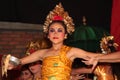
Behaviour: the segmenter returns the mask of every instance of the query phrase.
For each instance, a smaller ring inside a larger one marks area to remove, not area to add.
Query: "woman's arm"
[[[83,67],[84,68],[73,69],[72,72],[82,74],[88,73],[92,73],[92,69],[91,68]]]
[[[21,62],[20,65],[23,65],[29,63],[34,62],[38,60],[42,60],[42,55],[43,57],[44,50],[39,50],[35,52],[28,56],[21,58],[20,61]],[[8,63],[10,64],[8,65],[7,69],[10,70],[16,67],[16,65]]]
[[[39,50],[35,52],[28,56],[24,57],[20,59],[22,65],[25,64],[37,61],[37,60],[41,60],[42,58],[42,56],[44,52],[44,50]]]
[[[87,58],[85,60],[87,61],[81,61],[83,62],[87,65],[89,65],[93,64],[94,65],[93,69],[97,64],[98,62],[102,62],[113,63],[120,62],[120,51],[116,52],[114,52],[109,54],[105,54],[99,55],[101,56]]]
[[[114,52],[109,54],[101,55],[103,56],[98,56],[97,58],[99,62],[112,62],[110,63],[120,62],[120,51],[116,52]]]
[[[88,52],[81,49],[75,48],[74,49],[74,54],[75,58],[79,57],[77,58],[82,58],[86,60],[90,60],[90,59],[94,60],[98,60],[100,62],[115,62],[113,63],[118,62],[120,62],[120,51],[111,53],[110,54],[96,53]]]
[[[100,53],[99,54],[98,53],[87,52],[87,51],[78,48],[72,48],[71,52],[72,52],[72,54],[74,57],[73,59],[75,59],[75,58],[81,58],[84,59],[85,61],[81,61],[84,62],[85,64],[87,64],[87,65],[94,65],[92,66],[92,70],[94,70],[95,67],[96,67],[97,63],[99,62],[97,60],[92,60],[94,58],[98,56],[101,55]],[[92,57],[94,57],[92,58]],[[92,59],[91,58],[92,58]]]
[[[92,57],[96,57],[100,55],[101,55],[101,54],[90,52],[77,48],[72,48],[71,53],[72,51],[72,56],[73,54],[74,58],[80,58],[85,59],[85,60],[89,58],[90,59]]]

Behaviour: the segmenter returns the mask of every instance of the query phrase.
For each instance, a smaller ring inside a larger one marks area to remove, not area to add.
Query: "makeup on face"
[[[54,32],[58,32],[59,33],[60,32],[64,32],[63,28],[50,28],[49,32],[51,33]]]
[[[56,28],[52,27],[50,28],[49,31],[50,34],[48,35],[50,36],[54,39],[58,39],[64,37],[65,32],[64,29],[64,27],[63,29],[60,25],[60,27],[54,27]]]
[[[29,70],[24,70],[26,71],[23,71],[21,75],[29,75],[30,74]]]
[[[56,32],[54,31],[59,32],[65,32],[65,30],[63,26],[59,23],[56,23],[52,24],[49,28],[49,32]]]

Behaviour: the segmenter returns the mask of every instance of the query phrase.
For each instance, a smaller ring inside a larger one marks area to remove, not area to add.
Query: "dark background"
[[[105,29],[109,29],[110,28],[111,14],[112,4],[112,0],[1,0],[0,3],[0,21],[20,22],[27,23],[39,24],[43,24],[46,17],[50,10],[51,11],[55,6],[55,5],[61,2],[66,12],[67,10],[69,14],[73,19],[75,24],[77,25],[81,25],[82,23],[82,16],[86,16],[87,18],[87,23],[88,25],[92,25],[105,28]]]

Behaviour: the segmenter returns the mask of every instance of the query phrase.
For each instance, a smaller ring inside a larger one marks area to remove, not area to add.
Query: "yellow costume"
[[[63,46],[60,51],[59,55],[55,56],[51,56],[44,58],[42,66],[42,80],[70,80],[71,67],[72,63],[66,56],[66,54],[71,48],[72,47],[64,46]]]
[[[39,78],[35,78],[35,80],[42,80],[42,79],[38,77]]]

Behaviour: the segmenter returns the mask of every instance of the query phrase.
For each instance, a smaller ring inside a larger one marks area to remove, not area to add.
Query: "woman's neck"
[[[41,78],[41,73],[37,73],[34,75],[35,79],[37,78]]]
[[[53,50],[60,50],[63,45],[64,44],[53,44],[52,47]]]

